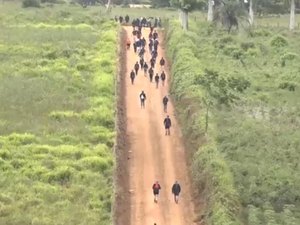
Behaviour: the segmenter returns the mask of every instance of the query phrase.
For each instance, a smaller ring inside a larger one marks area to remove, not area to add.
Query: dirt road
[[[148,76],[145,77],[143,71],[140,70],[133,86],[131,83],[129,75],[134,66],[135,62],[139,60],[132,47],[127,53],[127,66],[125,83],[126,89],[126,94],[125,101],[127,117],[127,133],[129,140],[129,166],[130,206],[130,217],[131,225],[153,225],[155,222],[158,225],[192,225],[195,218],[194,208],[190,192],[190,184],[187,167],[185,160],[185,151],[182,143],[180,130],[174,117],[174,113],[172,105],[168,103],[168,112],[164,114],[162,100],[164,95],[168,94],[168,83],[164,86],[160,83],[157,90],[154,82],[150,83]],[[172,186],[176,179],[182,186],[182,191],[180,195],[179,204],[175,204],[171,190]],[[159,196],[158,203],[154,203],[152,190],[152,186],[155,181],[159,181],[162,188]],[[171,136],[165,136],[163,121],[168,113],[172,121]],[[143,89],[147,97],[144,110],[140,108],[139,94]],[[158,54],[158,59],[155,66],[155,72],[161,73],[161,69],[159,65],[159,60],[164,53],[162,47],[159,45]],[[132,38],[132,27],[125,27],[128,37]],[[146,53],[145,58],[149,66],[150,54],[146,45]],[[148,40],[149,29],[144,29],[143,34],[146,40]],[[160,43],[163,41],[160,33],[159,39]],[[165,71],[168,79],[169,75],[168,71]]]

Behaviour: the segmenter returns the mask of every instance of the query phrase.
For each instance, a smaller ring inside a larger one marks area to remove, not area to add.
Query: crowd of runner
[[[139,76],[143,76],[148,78],[149,82],[155,84],[155,88],[157,89],[161,86],[163,89],[165,84],[166,79],[165,66],[165,59],[158,54],[159,36],[155,26],[152,26],[151,22],[145,18],[141,18],[139,19],[133,19],[131,24],[132,26],[132,34],[127,38],[126,43],[126,47],[128,51],[133,50],[136,55],[137,55],[137,59],[132,68],[129,75],[132,85],[134,85],[135,79]],[[171,191],[174,196],[175,203],[178,203],[178,198],[181,191],[180,184],[176,181],[172,187]],[[170,135],[170,129],[172,124],[170,116],[166,115],[163,121],[163,123],[165,130],[165,135]],[[161,189],[161,186],[157,180],[153,185],[152,188],[154,196],[154,202],[157,203],[158,201],[158,196]],[[139,95],[140,105],[143,110],[145,107],[145,103],[147,98],[146,94],[143,89]],[[162,104],[164,113],[167,113],[167,108],[169,100],[167,95],[162,98]],[[148,27],[150,31],[148,36],[143,35],[144,27]],[[129,17],[125,16],[125,22],[128,23],[129,21]],[[118,22],[122,23],[122,19]],[[132,43],[132,49],[130,48]],[[160,25],[160,19],[159,22]]]
[[[124,17],[120,15],[121,16],[115,16],[114,19],[117,23],[118,22],[122,24],[126,24],[129,25],[131,21],[131,25],[134,26],[151,27],[161,27],[161,18],[159,17],[147,17],[149,18],[143,17],[139,18],[135,18],[130,21],[130,17],[127,15],[124,16]]]

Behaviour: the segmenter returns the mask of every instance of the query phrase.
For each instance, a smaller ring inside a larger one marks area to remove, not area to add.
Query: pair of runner
[[[181,187],[179,183],[177,182],[179,181],[175,181],[175,183],[173,185],[171,190],[173,195],[174,195],[174,200],[177,205],[179,200],[179,195],[181,191]],[[158,181],[157,181],[153,184],[152,188],[154,196],[154,202],[157,203],[158,201],[158,196],[161,189],[161,187]]]

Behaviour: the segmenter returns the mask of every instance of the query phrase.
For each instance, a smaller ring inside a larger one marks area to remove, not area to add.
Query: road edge
[[[115,172],[114,177],[114,196],[113,215],[112,221],[114,225],[130,225],[130,208],[128,205],[130,201],[129,188],[129,174],[128,151],[127,130],[126,117],[126,113],[125,100],[126,92],[124,76],[126,72],[126,49],[124,44],[127,38],[125,29],[120,26],[118,38],[119,43],[118,50],[118,66],[116,84],[116,89],[115,93],[116,99],[116,141],[114,149],[116,160]]]

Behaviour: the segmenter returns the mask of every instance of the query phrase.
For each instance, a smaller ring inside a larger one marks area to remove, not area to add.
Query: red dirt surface
[[[164,114],[162,101],[163,97],[168,94],[168,82],[164,86],[160,83],[157,90],[154,82],[150,83],[149,78],[144,76],[144,72],[140,70],[135,80],[134,85],[132,85],[129,75],[134,66],[135,62],[139,60],[138,55],[134,53],[132,46],[126,53],[126,70],[123,79],[123,85],[125,97],[124,106],[126,110],[126,134],[129,149],[127,155],[129,178],[129,193],[127,209],[122,212],[130,214],[130,225],[152,225],[155,223],[158,225],[194,225],[196,218],[192,196],[190,192],[191,184],[188,174],[188,168],[186,164],[185,149],[182,141],[182,137],[179,126],[174,115],[174,110],[171,102],[169,101],[168,108],[168,112]],[[178,204],[175,203],[171,190],[172,186],[176,180],[180,183],[182,189]],[[171,136],[165,136],[163,121],[167,114],[172,119]],[[152,190],[152,186],[155,181],[159,181],[162,188],[158,199],[158,203],[154,203],[154,199]],[[155,67],[155,73],[161,73],[161,69],[159,63],[160,58],[165,54],[161,45],[159,47],[157,61]],[[147,97],[144,110],[140,106],[139,94],[143,89]],[[145,59],[150,68],[150,54],[146,43],[146,50]],[[132,27],[124,27],[133,44]],[[142,32],[147,41],[149,30],[144,28]],[[169,70],[165,69],[167,80],[169,79]],[[163,38],[161,32],[159,38],[160,43],[163,43]],[[128,221],[123,221],[123,224],[128,224]]]

